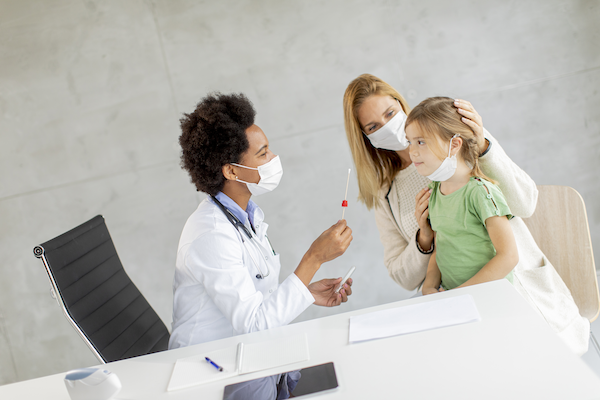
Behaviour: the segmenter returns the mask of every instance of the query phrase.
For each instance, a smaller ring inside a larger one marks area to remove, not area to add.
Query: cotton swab
[[[345,209],[348,207],[347,196],[349,181],[351,170],[350,168],[348,171],[347,183],[344,199],[342,203],[343,212],[342,213],[342,219],[344,219]]]

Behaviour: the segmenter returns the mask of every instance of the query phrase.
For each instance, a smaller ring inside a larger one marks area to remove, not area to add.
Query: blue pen
[[[223,367],[221,367],[211,360],[210,358],[206,357],[205,356],[205,360],[213,366],[219,371],[223,371]]]

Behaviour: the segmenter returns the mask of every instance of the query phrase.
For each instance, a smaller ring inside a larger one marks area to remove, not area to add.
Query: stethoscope
[[[214,196],[210,195],[211,199],[213,200],[226,216],[230,223],[240,232],[240,228],[248,238],[250,243],[252,243],[255,248],[264,256],[264,254],[260,246],[255,242],[255,238],[247,227],[227,208]],[[246,242],[244,239],[243,235],[240,235],[242,242],[259,273],[256,276],[257,279],[262,279],[269,276],[270,272],[269,268],[267,263],[267,268],[266,273],[264,273],[252,254],[246,246]],[[275,252],[267,236],[266,236],[274,255]]]

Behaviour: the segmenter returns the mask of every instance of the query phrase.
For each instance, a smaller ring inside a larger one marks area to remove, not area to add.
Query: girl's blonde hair
[[[471,176],[479,177],[496,184],[496,182],[485,175],[480,168],[479,163],[479,147],[474,133],[467,125],[462,122],[462,117],[454,106],[454,100],[447,97],[433,97],[425,100],[415,107],[408,116],[405,126],[406,127],[415,122],[418,125],[429,148],[439,159],[444,160],[448,155],[447,150],[443,149],[440,144],[440,140],[445,143],[449,143],[454,135],[456,134],[462,138],[462,145],[459,153],[463,160],[472,168],[471,172]]]
[[[359,199],[370,209],[378,205],[377,194],[384,185],[390,186],[395,176],[401,168],[401,159],[395,151],[386,150],[373,147],[363,131],[358,120],[358,110],[367,98],[374,95],[386,95],[398,100],[404,112],[409,115],[410,109],[405,99],[391,86],[382,80],[370,74],[362,74],[348,85],[343,98],[344,120],[347,138],[352,154],[357,174],[359,190]]]

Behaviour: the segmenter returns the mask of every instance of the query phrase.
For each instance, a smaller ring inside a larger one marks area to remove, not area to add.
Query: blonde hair
[[[410,109],[406,101],[393,87],[382,80],[370,74],[363,74],[351,82],[346,89],[343,99],[344,121],[347,138],[352,154],[357,174],[359,190],[359,200],[370,209],[378,205],[377,196],[380,189],[385,185],[390,186],[395,176],[401,168],[401,159],[395,151],[386,150],[373,147],[363,131],[358,120],[358,111],[366,99],[374,95],[386,95],[398,100],[404,112],[409,115]]]
[[[449,143],[454,135],[458,135],[462,140],[462,145],[458,155],[472,168],[470,175],[475,177],[479,177],[496,184],[496,182],[485,175],[480,168],[479,163],[479,148],[475,134],[467,125],[462,122],[462,117],[454,106],[454,100],[447,97],[432,97],[423,101],[413,109],[406,120],[405,127],[415,122],[418,125],[430,150],[441,160],[447,157],[447,151],[440,146],[440,141]]]

